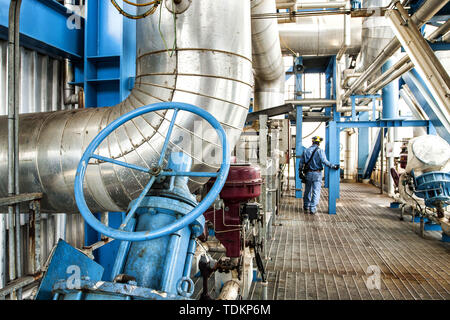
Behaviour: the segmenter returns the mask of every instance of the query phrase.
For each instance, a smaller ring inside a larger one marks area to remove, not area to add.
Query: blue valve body
[[[86,222],[99,232],[118,240],[122,240],[113,269],[111,282],[120,273],[136,279],[127,283],[104,282],[97,279],[82,279],[80,288],[70,288],[65,280],[58,281],[53,285],[54,299],[98,300],[123,299],[186,299],[192,295],[194,288],[190,275],[192,262],[196,246],[195,238],[203,232],[205,221],[203,214],[213,202],[221,190],[227,178],[230,164],[230,151],[225,132],[220,124],[211,114],[200,108],[184,103],[172,102],[168,103],[159,103],[139,108],[128,113],[115,120],[99,133],[90,144],[83,155],[78,166],[75,181],[75,196],[78,207]],[[139,197],[130,203],[127,215],[119,229],[114,229],[103,224],[95,218],[87,206],[83,192],[83,182],[87,167],[91,158],[136,170],[149,174],[150,180]],[[95,150],[107,136],[124,123],[143,114],[166,109],[174,110],[156,171],[123,162],[119,160],[107,158],[95,154]],[[219,172],[190,172],[192,158],[181,152],[171,153],[167,168],[161,168],[170,141],[170,137],[179,110],[197,114],[209,123],[217,132],[222,148],[222,162]],[[198,204],[186,185],[189,177],[215,177],[216,181],[206,197]],[[167,183],[168,187],[161,189],[152,187],[155,181]]]

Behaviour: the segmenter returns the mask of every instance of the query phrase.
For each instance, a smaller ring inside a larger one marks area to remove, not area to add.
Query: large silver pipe
[[[420,120],[426,120],[427,118],[423,112],[421,108],[417,103],[414,97],[407,85],[404,85],[402,89],[400,89],[399,93],[402,98],[409,108],[413,115],[415,119]],[[413,137],[415,137],[427,134],[425,128],[423,127],[414,127],[413,130]]]
[[[307,99],[293,100],[286,100],[285,103],[288,104],[298,105],[315,106],[330,106],[334,105],[338,101],[331,99],[327,99],[319,98],[315,99],[305,98]]]
[[[340,61],[342,57],[346,52],[347,48],[351,46],[351,16],[350,14],[346,14],[344,20],[344,38],[342,46],[336,56],[337,61]],[[351,9],[351,3],[347,1],[345,5],[345,8],[349,10]]]
[[[352,85],[349,90],[346,91],[342,97],[343,101],[347,100],[351,94],[362,90],[364,82],[374,74],[377,73],[384,64],[401,46],[401,45],[397,38],[393,38],[385,48],[380,53],[371,64],[367,67],[363,73]],[[427,0],[423,4],[411,18],[414,23],[420,28],[449,2],[449,0]]]
[[[445,69],[427,42],[423,37],[418,28],[411,23],[405,25],[405,21],[408,21],[409,17],[408,13],[398,1],[396,5],[397,10],[392,9],[387,12],[388,17],[392,22],[393,27],[399,40],[420,74],[435,99],[438,103],[446,119],[450,118],[450,77]]]
[[[411,61],[410,56],[406,54],[401,58],[389,69],[374,80],[366,87],[364,91],[368,94],[372,94],[376,92],[391,82],[395,80],[407,72],[414,68],[414,64]],[[447,33],[450,29],[450,20],[444,23],[434,31],[428,36],[425,38],[429,41],[435,41],[439,37]]]
[[[77,212],[73,191],[76,168],[84,150],[101,129],[122,114],[141,106],[163,101],[178,101],[194,104],[212,113],[223,125],[232,149],[239,137],[248,112],[252,82],[250,11],[250,2],[239,0],[218,1],[212,0],[192,1],[187,11],[176,15],[176,50],[170,56],[159,33],[159,8],[155,14],[137,22],[137,57],[136,84],[129,97],[114,107],[86,109],[22,115],[20,119],[21,130],[20,137],[20,171],[22,192],[43,192],[42,210],[46,212]],[[155,163],[161,149],[172,113],[168,111],[148,114],[125,124],[108,137],[99,148],[99,154],[145,167]],[[138,196],[149,177],[123,167],[103,163],[99,165],[89,165],[85,183],[86,200],[92,211],[124,211],[130,200]],[[182,112],[177,119],[170,146],[175,150],[181,149],[193,158],[193,170],[215,171],[221,165],[215,161],[206,161],[213,151],[220,155],[217,145],[217,139],[201,137],[194,131],[198,117]],[[163,3],[160,29],[168,45],[175,41],[174,16]],[[0,175],[4,177],[7,173],[6,160],[6,116],[0,119]],[[187,137],[200,142],[200,151],[195,152],[182,145]],[[3,178],[0,182],[0,195],[5,195],[7,191],[6,184]],[[193,189],[205,180],[190,182]],[[182,146],[176,147],[175,142]]]
[[[296,23],[290,23],[280,24],[278,28],[283,49],[290,49],[302,56],[319,56],[334,55],[338,54],[345,40],[345,25],[346,15],[330,15],[303,17],[296,18]],[[361,47],[362,18],[351,18],[349,27],[351,36],[347,40],[346,54],[357,54]]]
[[[260,110],[284,104],[285,73],[278,31],[278,24],[276,19],[252,19],[251,28],[252,26],[253,66],[255,73],[255,83],[254,98],[255,110]],[[275,0],[251,0],[251,15],[272,13],[276,13],[276,7]]]
[[[295,6],[298,9],[318,9],[337,8],[341,8],[345,7],[348,2],[349,4],[349,1],[327,1],[315,2],[295,1],[289,0],[287,1],[277,1],[277,6],[276,4],[277,9],[287,9],[291,8]]]

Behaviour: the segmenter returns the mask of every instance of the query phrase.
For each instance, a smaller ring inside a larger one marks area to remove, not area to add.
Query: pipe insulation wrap
[[[254,92],[255,106],[255,110],[260,110],[284,104],[285,75],[284,64],[281,51],[280,40],[278,30],[278,23],[276,19],[252,19],[251,25],[252,31],[252,44],[253,66],[255,74],[255,88]],[[275,0],[251,0],[251,14],[254,15],[272,13],[276,13],[276,4]]]
[[[221,1],[204,0],[192,2],[186,11],[176,16],[176,50],[170,56],[159,33],[159,9],[152,15],[137,21],[137,68],[135,86],[127,99],[113,107],[26,114],[20,116],[20,192],[43,192],[42,212],[77,212],[74,196],[74,182],[77,165],[86,147],[102,128],[125,113],[142,106],[164,101],[173,101],[189,103],[207,110],[223,124],[232,150],[240,135],[248,112],[252,83],[250,1],[236,0]],[[173,111],[146,114],[125,124],[110,135],[98,149],[100,155],[144,167],[148,167],[157,162]],[[86,201],[92,211],[123,211],[127,208],[129,201],[137,197],[149,179],[149,175],[107,163],[88,165],[85,184]],[[215,133],[203,137],[194,130],[199,117],[185,112],[180,112],[172,136],[170,147],[175,151],[183,150],[193,158],[193,171],[217,171],[221,163],[205,161],[211,153],[221,154]],[[175,26],[173,14],[163,4],[161,18],[161,31],[169,48],[175,39]],[[7,177],[7,117],[0,117],[0,176]],[[198,139],[202,150],[194,152],[182,144],[187,135],[192,140]],[[0,196],[7,196],[7,181],[3,178],[0,182]],[[190,180],[191,191],[208,179]],[[139,0],[138,3],[144,3],[148,0]],[[143,13],[144,8],[139,8],[139,13]]]

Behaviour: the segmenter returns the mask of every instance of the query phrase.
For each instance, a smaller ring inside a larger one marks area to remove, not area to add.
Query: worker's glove
[[[332,169],[337,170],[341,167],[338,165],[334,165],[333,164]]]

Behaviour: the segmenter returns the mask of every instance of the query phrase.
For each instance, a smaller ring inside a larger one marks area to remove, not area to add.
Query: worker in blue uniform
[[[317,206],[319,202],[322,183],[322,172],[324,165],[325,165],[335,170],[339,169],[339,165],[332,165],[327,159],[324,151],[320,148],[320,144],[324,139],[318,136],[314,136],[312,139],[312,146],[304,150],[303,154],[300,158],[299,171],[305,164],[305,184],[304,203],[303,208],[305,213],[315,214],[317,210]]]

